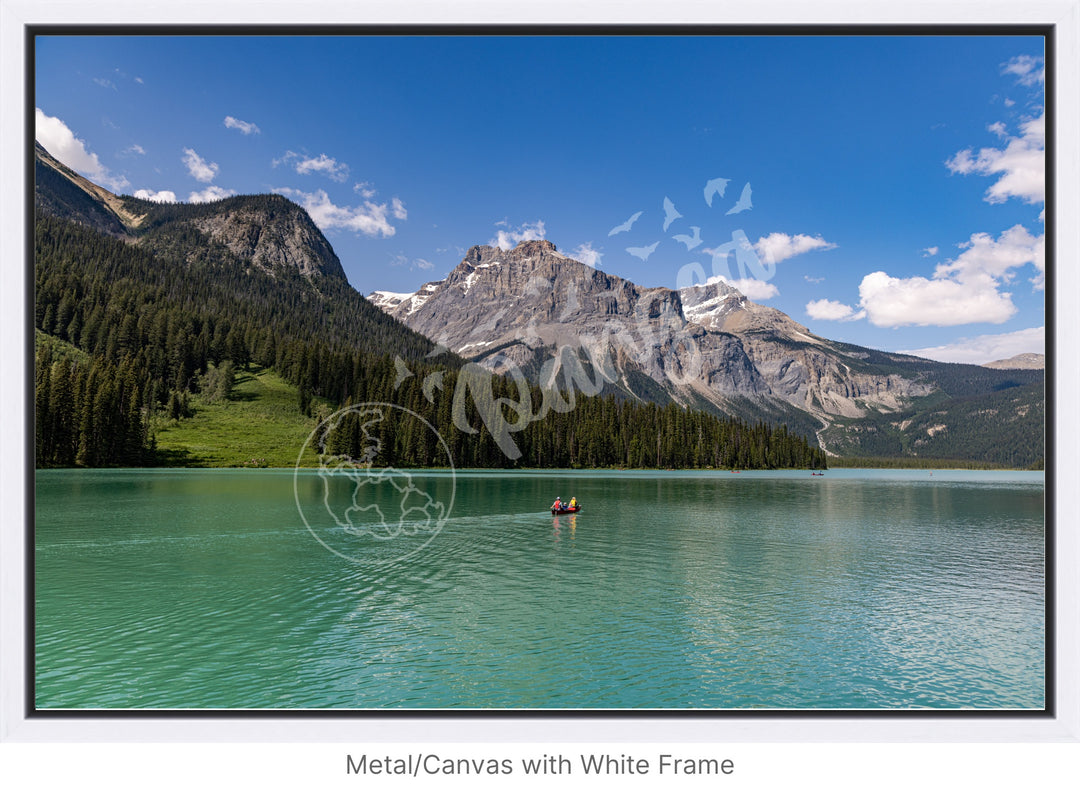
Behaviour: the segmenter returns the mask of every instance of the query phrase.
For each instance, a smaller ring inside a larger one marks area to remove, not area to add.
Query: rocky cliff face
[[[727,411],[734,399],[778,402],[815,415],[861,416],[869,409],[892,411],[903,407],[910,397],[928,394],[934,387],[911,378],[862,367],[861,362],[777,310],[750,302],[739,291],[721,282],[674,291],[666,288],[644,288],[565,257],[549,241],[528,241],[510,251],[476,245],[444,280],[429,283],[413,294],[374,293],[368,298],[411,328],[500,373],[515,370],[560,384],[603,381],[641,399],[671,398],[683,404],[707,403]]]
[[[251,260],[253,264],[269,273],[281,269],[307,276],[322,274],[346,278],[340,262],[329,243],[304,210],[287,199],[276,195],[268,197],[258,197],[260,201],[247,203],[228,200],[206,206],[214,212],[192,219],[192,225],[209,236],[211,240],[224,245],[236,256]]]
[[[860,362],[828,340],[815,335],[781,311],[751,302],[736,289],[722,282],[681,289],[685,317],[709,330],[735,335],[774,396],[809,412],[860,418],[869,409],[892,412],[902,409],[909,398],[929,394],[933,385],[896,374],[883,374],[862,368]]]

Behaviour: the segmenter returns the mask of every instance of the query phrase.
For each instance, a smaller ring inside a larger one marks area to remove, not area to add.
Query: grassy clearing
[[[267,369],[239,370],[229,401],[205,403],[199,395],[192,396],[193,417],[178,420],[155,420],[153,431],[156,436],[159,464],[167,466],[216,467],[293,467],[304,444],[317,423],[299,411],[299,390]],[[305,451],[305,465],[317,465],[316,460]]]

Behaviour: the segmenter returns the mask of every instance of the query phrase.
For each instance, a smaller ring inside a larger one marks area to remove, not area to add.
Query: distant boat
[[[570,514],[579,512],[582,508],[581,503],[572,508],[568,504],[564,504],[557,508],[554,506],[551,507],[551,513],[554,515]]]

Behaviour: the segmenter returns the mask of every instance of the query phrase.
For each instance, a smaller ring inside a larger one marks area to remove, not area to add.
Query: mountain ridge
[[[408,294],[372,293],[382,310],[352,289],[332,248],[304,210],[279,195],[238,196],[203,204],[160,204],[112,193],[80,177],[39,147],[36,151],[36,327],[122,368],[109,372],[122,382],[133,367],[144,414],[198,388],[199,374],[224,359],[269,364],[307,396],[321,395],[336,403],[389,395],[409,406],[452,391],[455,370],[437,378],[432,368],[457,368],[475,390],[492,370],[514,378],[492,384],[494,405],[477,404],[481,414],[523,395],[520,375],[536,386],[533,407],[582,401],[591,423],[616,407],[585,400],[618,398],[682,407],[687,414],[662,415],[672,435],[698,411],[789,430],[839,454],[860,454],[863,437],[835,419],[887,417],[905,436],[922,427],[902,421],[951,396],[973,399],[1042,380],[1042,372],[949,365],[825,340],[774,308],[758,305],[722,282],[679,290],[643,287],[569,258],[548,241],[527,241],[509,251],[482,245],[473,247],[448,275]],[[593,453],[554,451],[536,426],[520,447],[536,463],[597,463],[612,452],[598,429],[589,438]],[[657,463],[630,429],[621,456],[624,463]],[[1042,419],[1042,405],[1025,399],[1027,426]],[[724,462],[718,450],[694,453],[693,462]],[[964,430],[969,439],[985,413],[973,410]],[[136,428],[131,402],[116,412]],[[486,461],[486,439],[468,455]],[[525,423],[519,416],[487,431]],[[662,416],[630,413],[656,425]],[[374,363],[397,352],[404,360]],[[662,461],[682,462],[671,449]],[[903,443],[902,450],[930,450]],[[936,436],[935,451],[948,436]]]
[[[336,257],[306,271],[286,249],[311,224],[307,215],[278,196],[235,197],[206,205],[156,205],[124,197],[124,207],[146,215],[133,230],[108,207],[105,189],[88,191],[39,155],[34,226],[35,456],[38,467],[138,465],[287,465],[277,442],[342,412],[341,432],[319,450],[356,459],[372,455],[356,409],[397,407],[405,417],[384,415],[378,465],[445,468],[446,462],[424,429],[438,431],[456,467],[641,467],[672,468],[825,467],[824,453],[785,429],[681,409],[578,394],[555,396],[496,375],[461,359],[377,309],[336,272]],[[289,386],[274,403],[255,405],[235,386],[268,370]],[[264,456],[243,447],[259,440],[277,450]],[[155,449],[155,433],[163,433],[163,450]],[[223,429],[210,416],[230,419]],[[300,246],[302,257],[320,257]]]
[[[473,246],[444,279],[429,281],[414,293],[370,292],[368,299],[394,317],[464,357],[499,373],[520,373],[545,387],[570,384],[644,400],[674,401],[680,405],[783,422],[817,437],[819,445],[851,452],[853,437],[834,422],[881,417],[903,418],[954,396],[985,395],[1007,386],[1042,380],[1040,373],[951,365],[913,356],[873,350],[820,337],[779,310],[753,302],[723,280],[677,289],[643,287],[560,254],[551,241],[523,241],[509,251],[488,245]],[[904,444],[903,450],[917,452],[920,446]]]
[[[780,399],[803,411],[856,416],[863,411],[854,401],[895,410],[905,398],[924,395],[930,390],[913,379],[865,373],[843,361],[851,357],[781,312],[753,302],[724,281],[676,289],[642,287],[559,254],[551,241],[528,241],[508,251],[489,246],[474,246],[444,280],[429,282],[413,294],[370,293],[368,299],[392,315],[465,357],[498,371],[527,367],[537,354],[570,347],[584,350],[593,365],[633,395],[626,372],[637,370],[682,404],[702,399],[723,411],[730,395]]]
[[[347,283],[347,278],[339,259],[328,241],[304,209],[287,198],[276,194],[235,196],[204,203],[161,203],[129,196],[119,196],[81,176],[54,157],[39,143],[35,141],[35,205],[39,212],[76,220],[98,231],[136,245],[141,245],[174,235],[177,227],[190,227],[204,234],[213,242],[222,245],[238,258],[247,260],[267,274],[295,272],[309,278],[321,275]]]
[[[125,210],[123,200],[118,196],[84,178],[55,158],[39,143],[35,141],[35,206],[39,212],[71,218],[113,237],[122,237],[132,229],[137,228],[143,219]]]
[[[995,369],[1045,369],[1045,357],[1043,354],[1031,353],[1022,353],[1009,358],[996,360],[982,364],[983,367]]]

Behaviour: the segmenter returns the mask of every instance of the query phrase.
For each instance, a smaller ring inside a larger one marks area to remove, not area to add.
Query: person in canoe
[[[550,509],[553,514],[572,514],[581,510],[581,506],[574,497],[569,503],[561,501],[558,497]]]

